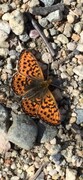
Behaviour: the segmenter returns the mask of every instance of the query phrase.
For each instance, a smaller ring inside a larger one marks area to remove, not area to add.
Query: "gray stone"
[[[8,122],[9,117],[7,108],[1,104],[0,105],[0,129],[6,131],[7,131],[7,129],[8,127],[7,128]]]
[[[51,157],[50,155],[50,160],[55,163],[58,164],[60,164],[61,158],[61,154],[59,153],[55,154],[54,153]]]
[[[76,109],[75,111],[77,115],[77,119],[76,123],[79,124],[83,123],[83,109]]]
[[[46,6],[51,6],[54,2],[56,0],[41,0],[45,5]]]
[[[43,143],[48,142],[54,138],[56,136],[57,132],[57,128],[55,126],[51,126],[43,122],[39,122],[38,125],[38,142],[39,142]]]
[[[83,78],[83,65],[79,65],[76,67],[74,67],[73,72],[80,77]]]
[[[19,115],[15,117],[14,116],[14,121],[8,132],[8,136],[9,142],[10,140],[13,144],[14,143],[20,147],[25,149],[27,150],[31,149],[34,145],[36,140],[37,134],[37,127],[35,123],[29,116],[22,114]]]
[[[24,42],[27,42],[29,39],[29,37],[27,33],[23,33],[25,34],[21,34],[19,37],[20,40]]]
[[[16,35],[21,35],[23,33],[24,29],[24,23],[23,14],[18,10],[14,10],[11,14],[9,18],[9,23],[12,30]]]
[[[51,13],[50,12],[48,16],[46,16],[46,17],[49,22],[53,22],[62,20],[63,16],[61,11],[59,10],[57,10],[55,11]]]
[[[54,27],[50,29],[49,30],[51,35],[53,36],[57,34],[57,32],[55,28]]]

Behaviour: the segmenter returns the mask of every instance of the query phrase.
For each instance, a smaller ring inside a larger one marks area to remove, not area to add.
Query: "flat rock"
[[[8,138],[10,142],[11,140],[11,142],[16,144],[17,145],[21,148],[28,150],[32,148],[34,145],[36,140],[37,134],[37,127],[35,123],[29,116],[22,114],[21,115],[15,116],[14,119],[13,123],[8,132]]]
[[[57,10],[55,11],[51,13],[50,12],[48,16],[46,16],[46,17],[49,22],[53,22],[62,20],[63,16],[61,11],[59,10]]]
[[[54,138],[57,134],[57,128],[54,126],[49,125],[43,122],[39,122],[38,125],[38,142],[39,142],[43,143],[48,142]]]

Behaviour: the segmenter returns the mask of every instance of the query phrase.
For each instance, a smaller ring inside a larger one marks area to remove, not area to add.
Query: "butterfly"
[[[44,80],[44,76],[42,70],[35,57],[32,53],[25,50],[24,49],[20,56],[18,63],[18,70],[14,75],[12,79],[12,87],[15,93],[20,96],[22,97],[22,108],[26,114],[27,113],[29,116],[36,117],[37,117],[48,123],[52,125],[55,125],[60,124],[61,121],[60,114],[56,101],[54,97],[48,87],[51,82],[51,79]]]

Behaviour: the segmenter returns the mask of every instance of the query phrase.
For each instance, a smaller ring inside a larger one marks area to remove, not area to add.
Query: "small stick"
[[[39,34],[45,43],[50,52],[52,56],[55,56],[56,53],[49,42],[48,41],[44,34],[39,27],[36,22],[30,14],[29,15],[30,19],[32,23],[32,24],[36,30],[37,30]]]
[[[42,164],[39,169],[38,169],[33,177],[28,180],[36,180],[36,179],[39,175],[44,167],[45,167],[47,163],[43,164]]]

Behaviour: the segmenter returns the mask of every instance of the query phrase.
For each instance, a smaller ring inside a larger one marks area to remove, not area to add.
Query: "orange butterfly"
[[[44,77],[41,69],[36,59],[31,52],[26,52],[28,51],[24,50],[21,55],[18,64],[18,69],[17,73],[15,73],[13,77],[12,84],[13,89],[17,95],[19,95],[23,97],[22,100],[22,107],[25,112],[29,115],[34,117],[38,117],[45,121],[53,125],[61,124],[60,123],[60,113],[55,100],[52,94],[48,88],[48,87],[51,82],[51,80],[50,79],[46,80],[44,80]]]

